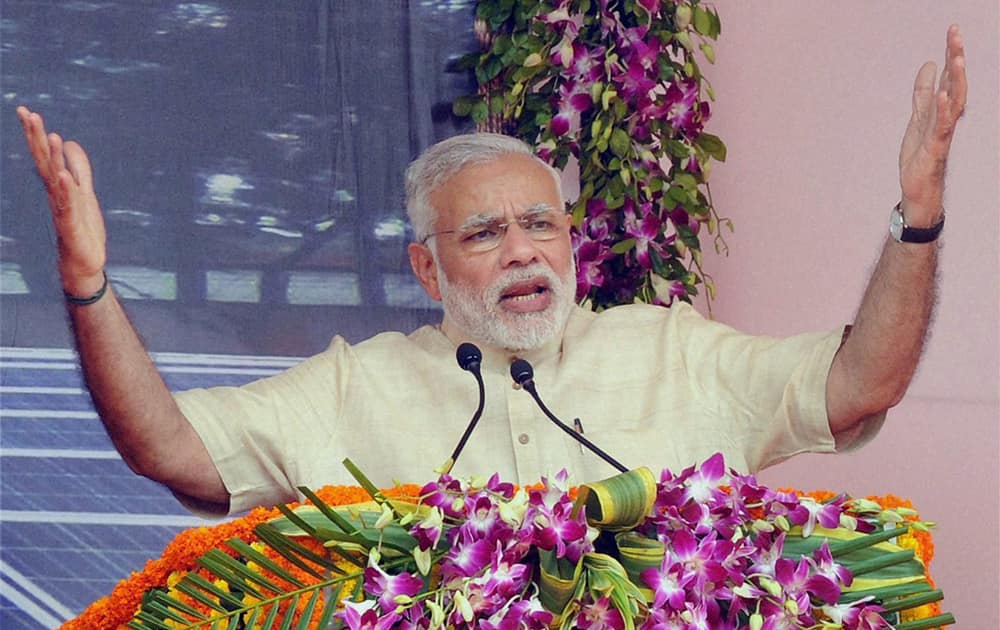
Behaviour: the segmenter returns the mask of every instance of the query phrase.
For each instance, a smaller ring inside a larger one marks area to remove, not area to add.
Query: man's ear
[[[438,282],[436,265],[430,248],[423,244],[411,243],[408,246],[408,253],[411,266],[416,277],[425,291],[432,300],[441,301],[441,294]]]

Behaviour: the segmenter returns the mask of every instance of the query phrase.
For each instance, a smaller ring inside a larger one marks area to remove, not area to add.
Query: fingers
[[[946,46],[945,61],[938,88],[939,91],[946,92],[953,96],[953,100],[960,103],[964,109],[965,96],[967,88],[966,83],[964,46],[960,31],[957,25],[953,25],[948,29]]]
[[[943,70],[936,99],[937,118],[935,128],[935,135],[938,140],[947,142],[954,130],[957,121],[964,111],[967,97],[967,81],[965,67],[964,47],[960,31],[957,25],[953,25],[948,29],[945,66]]]
[[[50,176],[49,167],[49,141],[45,132],[44,122],[38,114],[32,112],[25,107],[21,106],[17,108],[17,113],[22,125],[29,150],[43,179],[49,185]]]
[[[944,74],[942,90],[949,93],[953,111],[957,117],[965,109],[967,94],[967,87],[966,66],[963,41],[957,25],[953,25],[949,30],[948,45],[945,73],[947,77],[947,83],[944,83]]]
[[[934,103],[934,84],[936,73],[936,65],[932,62],[927,62],[920,68],[915,79],[913,89],[912,114],[914,120],[923,120],[928,118],[933,115]]]
[[[960,30],[957,24],[952,24],[947,31],[946,40],[945,60],[949,67],[953,59],[964,56],[964,48]]]
[[[50,176],[54,177],[65,170],[65,160],[63,150],[63,140],[58,134],[50,133],[47,137]]]
[[[76,183],[86,192],[92,191],[93,187],[92,171],[88,156],[81,146],[77,142],[70,141],[65,144],[62,154],[65,156],[66,164]]]
[[[54,204],[54,216],[57,222],[62,219],[64,219],[70,214],[74,206],[71,200],[77,187],[72,175],[67,171],[64,170],[58,173],[53,192]]]
[[[957,121],[961,114],[961,110],[955,111],[950,110],[952,105],[947,94],[943,92],[939,92],[936,96],[936,101],[937,117],[934,132],[936,141],[948,144],[955,129]]]

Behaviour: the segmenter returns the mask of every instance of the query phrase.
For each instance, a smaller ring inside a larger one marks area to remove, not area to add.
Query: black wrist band
[[[106,272],[102,272],[103,278],[103,283],[99,290],[91,296],[84,298],[77,297],[64,290],[63,292],[66,301],[70,304],[78,306],[84,306],[92,304],[101,299],[106,293],[108,286],[108,278]]]

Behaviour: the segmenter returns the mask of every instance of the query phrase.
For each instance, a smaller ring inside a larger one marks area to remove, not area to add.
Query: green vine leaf
[[[721,139],[714,135],[708,133],[704,133],[700,135],[695,144],[708,155],[721,162],[725,162],[726,158],[726,148]]]

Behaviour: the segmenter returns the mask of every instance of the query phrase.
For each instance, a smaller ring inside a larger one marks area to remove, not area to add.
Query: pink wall
[[[858,494],[892,493],[911,498],[926,518],[940,522],[933,572],[962,628],[997,628],[999,503],[998,422],[1000,417],[998,349],[1000,165],[998,92],[1000,12],[996,0],[860,2],[721,1],[715,2],[724,23],[716,66],[705,69],[719,96],[710,130],[722,136],[729,148],[729,161],[713,170],[713,192],[719,210],[737,223],[729,257],[708,260],[720,290],[714,317],[750,332],[781,335],[850,322],[886,231],[888,212],[898,199],[897,158],[899,142],[908,117],[913,76],[923,60],[941,61],[947,24],[959,22],[965,38],[970,84],[969,105],[953,147],[948,184],[940,302],[932,337],[919,372],[904,402],[893,411],[877,441],[852,456],[802,456],[763,473],[767,484],[845,490]]]

